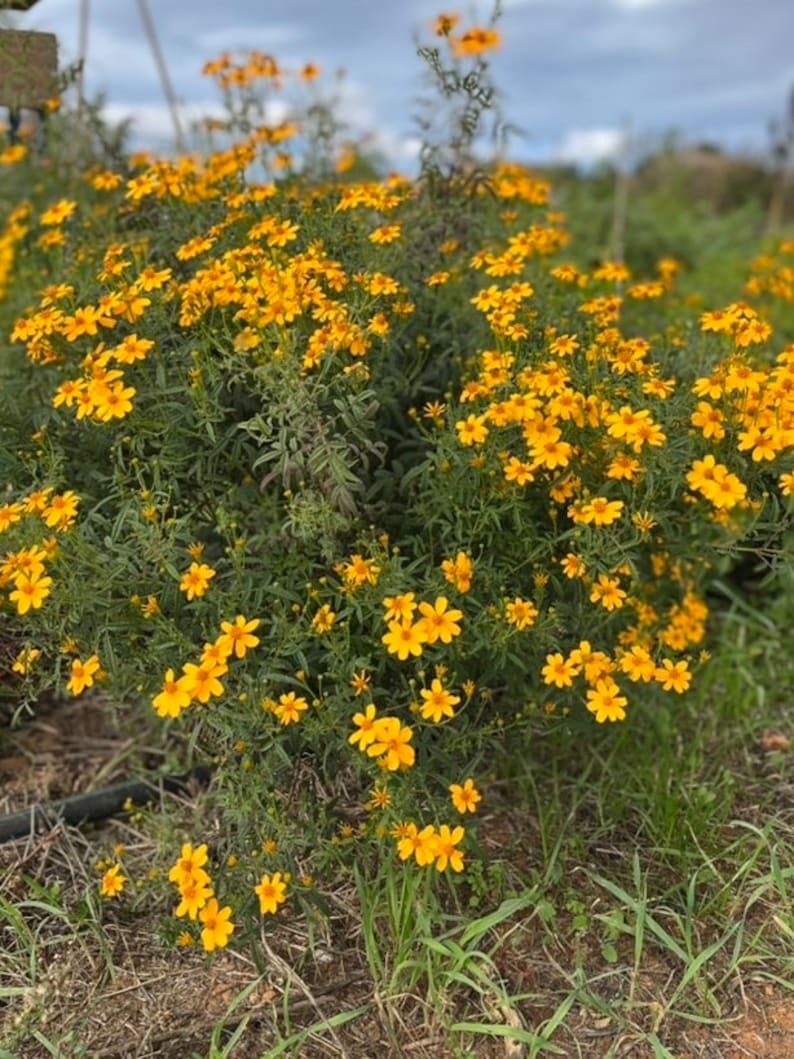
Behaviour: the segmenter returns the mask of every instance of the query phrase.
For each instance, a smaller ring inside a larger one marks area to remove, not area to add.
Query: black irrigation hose
[[[155,800],[162,792],[177,793],[184,792],[191,780],[206,786],[213,772],[210,766],[197,766],[185,775],[160,777],[150,781],[126,781],[104,788],[42,805],[34,805],[23,811],[4,817],[0,817],[0,843],[33,835],[36,831],[53,828],[60,823],[77,825],[90,821],[101,820],[121,812],[126,804],[140,805]]]

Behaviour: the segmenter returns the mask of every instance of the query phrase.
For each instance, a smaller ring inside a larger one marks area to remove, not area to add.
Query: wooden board
[[[0,30],[0,105],[15,107],[36,108],[57,93],[57,40],[54,34],[38,32],[9,30]]]
[[[33,7],[39,0],[0,0],[0,10],[26,11]]]

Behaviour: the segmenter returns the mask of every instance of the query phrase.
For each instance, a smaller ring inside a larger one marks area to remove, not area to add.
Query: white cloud
[[[134,146],[150,147],[156,150],[172,149],[175,141],[175,132],[170,109],[165,103],[142,102],[122,104],[110,101],[103,108],[103,116],[112,124],[120,123],[126,120],[131,120],[131,138]],[[191,129],[194,124],[207,117],[222,118],[225,112],[219,104],[179,105],[178,114],[182,130],[189,142],[193,139]]]
[[[261,22],[251,25],[243,25],[236,23],[195,33],[190,42],[195,44],[198,54],[207,59],[216,58],[222,51],[243,52],[254,50],[272,54],[278,59],[280,51],[306,38],[306,28],[297,23],[267,24]]]
[[[620,153],[623,146],[625,133],[620,128],[593,128],[582,130],[573,130],[566,134],[556,153],[558,159],[563,162],[588,165],[615,158]]]

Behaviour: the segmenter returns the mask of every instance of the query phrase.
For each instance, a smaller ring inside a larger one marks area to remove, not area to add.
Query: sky
[[[688,144],[710,142],[738,152],[762,154],[768,152],[770,119],[783,120],[794,83],[794,0],[502,0],[502,45],[492,61],[504,116],[522,131],[511,139],[509,157],[531,162],[572,162],[587,165],[616,155],[629,128],[632,155],[648,154],[673,130]],[[486,24],[493,5],[487,0],[459,4],[419,0],[147,0],[185,124],[201,115],[218,114],[220,98],[212,82],[201,76],[202,63],[226,50],[239,53],[254,48],[273,55],[282,65],[296,70],[309,61],[320,64],[325,82],[339,93],[343,116],[355,131],[375,133],[375,145],[394,168],[409,171],[417,153],[416,101],[422,93],[423,64],[416,54],[416,39],[433,44],[433,18],[442,11],[461,13],[463,26]],[[85,82],[87,98],[104,94],[110,119],[133,118],[133,146],[168,150],[173,143],[172,126],[136,0],[90,0]],[[40,0],[28,13],[13,16],[14,26],[57,33],[62,66],[78,57],[79,0]]]

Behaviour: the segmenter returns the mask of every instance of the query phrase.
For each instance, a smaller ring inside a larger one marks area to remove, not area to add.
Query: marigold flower
[[[436,837],[435,855],[435,867],[437,871],[442,872],[451,867],[453,871],[460,873],[463,869],[463,851],[456,848],[466,834],[464,828],[459,825],[452,829],[445,824],[439,827]]]
[[[367,691],[370,685],[371,678],[367,672],[363,670],[359,673],[354,673],[349,683],[357,697]]]
[[[376,785],[373,789],[371,796],[364,807],[369,811],[388,808],[391,804],[391,796],[386,788]]]
[[[476,813],[478,803],[482,800],[482,796],[475,786],[472,778],[467,778],[462,785],[452,783],[449,787],[452,802],[454,807],[459,813],[464,814],[468,812]]]
[[[207,903],[213,895],[213,889],[207,885],[206,881],[199,878],[190,878],[180,885],[180,891],[181,901],[174,911],[175,916],[182,918],[187,915],[191,920],[195,920],[199,912]]]
[[[333,626],[336,620],[336,615],[329,604],[324,604],[318,610],[312,619],[312,625],[318,635],[323,635],[329,632]]]
[[[95,675],[100,671],[100,662],[98,657],[95,653],[84,662],[77,658],[73,659],[71,666],[71,676],[67,684],[67,689],[74,696],[80,695],[85,688],[93,686]]]
[[[12,665],[12,671],[21,675],[25,675],[29,673],[34,663],[41,656],[41,649],[30,647],[24,647],[17,655]]]
[[[306,711],[309,707],[308,701],[302,696],[297,696],[295,692],[289,692],[279,696],[278,703],[273,706],[273,712],[276,716],[282,725],[286,726],[290,724],[296,723],[300,720],[302,713]]]
[[[385,609],[384,620],[388,623],[395,621],[410,623],[417,605],[414,602],[415,595],[412,591],[398,596],[384,598],[383,605]]]
[[[389,716],[380,719],[375,722],[375,739],[366,751],[369,756],[376,757],[383,755],[384,767],[390,771],[395,771],[402,767],[410,767],[415,761],[415,750],[409,744],[413,736],[413,730],[407,726],[402,726],[398,718]]]
[[[194,850],[191,843],[183,843],[179,858],[169,871],[168,879],[177,885],[181,890],[193,882],[204,886],[210,882],[210,877],[202,867],[208,862],[208,848],[206,843],[200,845]]]
[[[477,56],[486,51],[498,48],[501,43],[501,36],[499,32],[493,29],[477,27],[472,27],[460,37],[453,40],[453,53],[456,57]]]
[[[286,902],[286,882],[282,879],[282,872],[275,872],[272,876],[267,874],[263,875],[258,885],[254,888],[254,892],[258,895],[261,914],[275,914],[280,904]]]
[[[462,611],[453,608],[449,610],[449,603],[446,597],[437,597],[433,605],[422,601],[419,605],[419,611],[422,617],[415,627],[428,645],[440,641],[445,644],[451,643],[453,638],[459,635],[461,631],[459,623],[463,616]]]
[[[574,579],[583,577],[587,571],[586,563],[578,556],[573,553],[567,553],[566,557],[560,560],[565,576],[570,579]]]
[[[621,688],[609,677],[597,682],[595,688],[587,691],[587,708],[595,714],[595,718],[598,723],[611,722],[625,719],[627,699],[619,694]]]
[[[218,639],[219,646],[228,654],[234,653],[237,658],[243,658],[249,648],[254,648],[260,643],[260,639],[252,634],[260,624],[260,619],[247,620],[243,615],[237,615],[233,623],[227,621],[221,622],[221,628],[224,635]]]
[[[360,750],[365,750],[375,739],[375,728],[377,712],[374,704],[370,703],[365,708],[364,712],[354,713],[353,722],[358,728],[348,738],[348,742],[352,745],[358,744]]]
[[[224,694],[224,686],[218,678],[228,672],[228,668],[225,664],[208,662],[197,665],[193,663],[187,663],[183,665],[183,675],[180,679],[183,690],[187,692],[191,699],[206,704],[213,696],[218,697]]]
[[[608,526],[620,518],[624,507],[624,502],[619,500],[615,501],[609,501],[603,497],[595,497],[589,502],[583,504],[579,510],[577,521],[587,524],[592,523],[597,526]]]
[[[600,574],[597,582],[592,587],[590,595],[590,601],[599,603],[609,611],[623,607],[627,594],[620,586],[618,579],[609,577],[604,574]]]
[[[51,577],[22,573],[15,580],[15,587],[9,595],[9,599],[12,603],[16,603],[18,614],[23,615],[32,609],[37,610],[41,608],[44,601],[50,593],[53,581]]]
[[[655,677],[656,667],[653,659],[648,650],[639,645],[634,645],[628,651],[621,655],[619,664],[622,671],[633,681],[649,682]]]
[[[505,606],[506,616],[506,620],[520,631],[532,626],[539,613],[534,604],[519,597],[515,597],[514,601],[508,601]]]
[[[437,36],[448,36],[460,20],[460,16],[456,14],[441,14],[436,17],[435,24],[435,32]]]
[[[204,595],[209,587],[209,581],[216,576],[216,571],[207,564],[193,562],[188,570],[182,577],[179,584],[179,589],[186,594],[189,601]]]
[[[421,656],[423,645],[429,641],[428,632],[421,622],[411,624],[405,621],[393,621],[388,623],[388,632],[380,638],[390,654],[396,654],[400,661],[405,661],[411,656]]]
[[[59,530],[67,529],[75,519],[80,498],[71,490],[61,494],[53,496],[42,513],[47,526]]]
[[[111,898],[117,896],[123,891],[126,882],[126,878],[122,873],[120,864],[114,864],[103,875],[100,886],[100,892],[102,896]]]
[[[427,866],[435,860],[437,844],[437,837],[434,825],[428,825],[420,831],[416,825],[411,823],[400,826],[400,833],[398,839],[398,854],[401,860],[406,860],[413,856],[419,866]]]
[[[348,587],[355,588],[367,583],[376,586],[380,572],[380,569],[373,559],[366,559],[359,554],[353,554],[348,562],[343,563],[337,568],[344,578]]]
[[[455,586],[458,591],[464,594],[470,591],[474,568],[472,559],[465,551],[459,551],[455,558],[442,561],[441,567],[447,581]]]
[[[546,664],[542,668],[542,676],[545,683],[559,688],[572,687],[573,679],[578,673],[578,668],[564,657],[560,652],[546,655]]]
[[[692,675],[688,668],[688,663],[685,659],[675,663],[670,659],[664,658],[660,667],[656,668],[654,676],[656,681],[661,684],[665,691],[674,691],[680,695],[690,687]]]
[[[173,669],[169,669],[166,673],[162,691],[152,699],[152,704],[157,713],[164,717],[177,717],[186,706],[190,705],[191,697],[185,686],[185,677],[175,679]]]
[[[455,425],[460,443],[466,446],[471,446],[480,444],[485,441],[489,433],[488,427],[485,424],[485,416],[479,416],[471,414],[464,420],[457,421]]]
[[[433,679],[430,689],[421,689],[420,694],[424,701],[421,707],[421,715],[423,719],[430,720],[434,723],[439,723],[443,717],[454,717],[454,706],[460,702],[460,696],[455,695],[445,689],[439,679]]]
[[[229,906],[219,909],[217,898],[212,897],[198,914],[200,920],[204,925],[201,934],[202,944],[206,952],[211,952],[218,948],[222,948],[226,946],[235,926],[231,921],[232,910]]]

